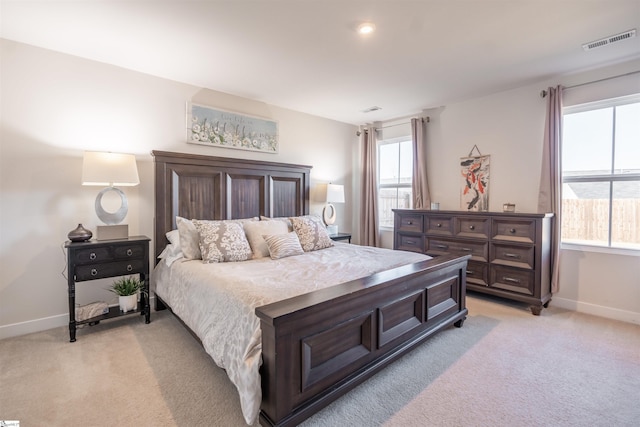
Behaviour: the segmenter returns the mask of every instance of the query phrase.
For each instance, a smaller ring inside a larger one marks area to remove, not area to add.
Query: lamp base
[[[128,224],[122,225],[113,225],[97,226],[96,240],[110,240],[127,238],[129,237],[128,228]]]

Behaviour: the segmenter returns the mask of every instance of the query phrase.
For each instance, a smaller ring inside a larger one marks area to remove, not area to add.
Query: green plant
[[[133,295],[141,291],[144,292],[143,283],[138,278],[132,277],[122,277],[114,282],[108,290],[120,296],[128,296]]]

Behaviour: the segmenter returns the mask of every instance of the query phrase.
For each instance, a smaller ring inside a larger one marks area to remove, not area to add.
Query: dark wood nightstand
[[[348,240],[349,243],[351,243],[351,237],[352,237],[351,233],[338,233],[334,234],[330,234],[329,237],[334,241]]]
[[[100,241],[93,240],[84,242],[66,242],[68,269],[69,324],[70,342],[76,342],[76,329],[78,324],[95,324],[102,320],[137,313],[145,316],[145,323],[150,323],[149,288],[149,238],[145,236],[130,236],[129,238]],[[110,307],[108,313],[80,321],[75,320],[75,283],[103,278],[139,274],[141,280],[144,284],[144,290],[141,294],[137,309],[125,313],[121,312],[118,306]]]

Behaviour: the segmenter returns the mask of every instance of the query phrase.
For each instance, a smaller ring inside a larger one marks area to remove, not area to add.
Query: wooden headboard
[[[179,216],[190,219],[236,219],[253,217],[262,215],[272,217],[309,215],[310,166],[208,156],[158,151],[151,151],[155,165],[155,224],[154,237],[156,258],[167,244],[165,233],[176,228],[175,217]]]

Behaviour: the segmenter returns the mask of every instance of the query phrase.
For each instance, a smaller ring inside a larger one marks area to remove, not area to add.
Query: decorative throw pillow
[[[268,220],[258,221],[248,222],[244,224],[244,230],[252,250],[254,259],[269,257],[270,253],[268,246],[263,237],[263,235],[284,234],[289,231],[287,226],[284,221]]]
[[[272,218],[264,216],[260,216],[260,220],[263,221],[279,221],[283,222],[287,225],[288,229],[289,232],[294,230],[293,229],[290,219],[287,217],[276,217]]]
[[[198,231],[192,221],[182,217],[177,216],[176,219],[179,235],[180,246],[182,250],[184,258],[189,260],[194,259],[201,259],[202,257],[199,245],[199,240],[200,240]]]
[[[300,244],[297,234],[294,231],[283,234],[267,235],[262,236],[268,249],[271,259],[277,259],[297,255],[304,254],[304,251]]]
[[[326,248],[333,246],[333,242],[330,238],[324,225],[319,217],[308,215],[304,216],[294,217],[290,218],[293,228],[297,235],[302,247],[305,252],[313,251]]]
[[[236,221],[222,221],[192,220],[193,223],[200,235],[200,247],[202,258],[204,263],[224,262],[233,261],[242,261],[250,259],[252,255],[251,248],[246,238],[242,224]]]

